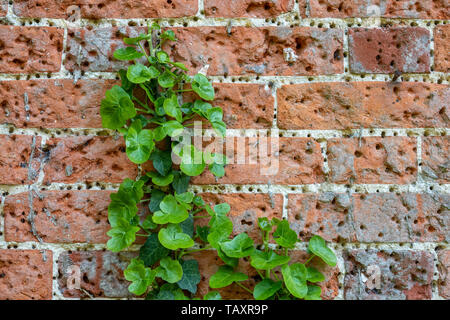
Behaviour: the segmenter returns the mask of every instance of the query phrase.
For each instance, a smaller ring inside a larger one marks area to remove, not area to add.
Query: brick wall
[[[317,233],[329,241],[338,258],[338,267],[331,269],[317,263],[330,279],[322,285],[324,299],[450,299],[450,176],[449,172],[450,62],[450,5],[448,1],[394,0],[349,1],[345,0],[62,0],[0,0],[0,299],[120,298],[129,296],[122,272],[134,251],[114,255],[105,250],[109,195],[125,177],[136,177],[139,169],[126,159],[122,137],[101,128],[99,105],[105,91],[117,81],[115,71],[125,65],[111,56],[125,35],[137,35],[150,18],[174,29],[180,42],[165,49],[195,72],[209,64],[207,71],[217,89],[216,105],[223,107],[230,137],[247,136],[249,145],[255,129],[280,135],[279,172],[274,176],[261,176],[258,165],[230,165],[222,179],[216,180],[208,173],[196,178],[192,190],[204,194],[208,202],[228,201],[237,231],[248,231],[257,241],[256,218],[262,216],[286,218],[304,240]],[[215,272],[217,257],[207,252],[198,256],[204,277],[199,291],[205,293],[209,275]],[[68,269],[73,265],[81,266],[81,291],[67,288]],[[364,283],[372,264],[381,270],[381,289],[368,289]],[[225,298],[248,297],[239,288],[233,286],[221,292]],[[303,261],[305,246],[301,244],[292,254],[295,260]]]

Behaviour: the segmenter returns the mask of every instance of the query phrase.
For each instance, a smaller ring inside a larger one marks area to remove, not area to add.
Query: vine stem
[[[312,255],[305,263],[305,265],[309,263],[315,256],[313,253]]]
[[[243,285],[238,282],[235,282],[238,286],[242,288],[248,292],[253,295],[253,292],[249,289]]]

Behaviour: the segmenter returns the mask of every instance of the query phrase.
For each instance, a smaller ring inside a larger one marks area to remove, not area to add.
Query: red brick
[[[447,127],[450,111],[447,101],[450,101],[450,88],[446,85],[403,82],[399,83],[373,82],[351,82],[347,83],[336,82],[332,83],[318,83],[298,84],[282,86],[278,91],[278,127],[282,129],[314,129],[314,130],[374,128],[436,128]]]
[[[376,194],[354,195],[355,199],[353,217],[357,240],[360,242],[440,242],[449,240],[450,221],[447,208],[450,206],[450,197],[445,194],[414,194],[408,193],[402,194],[386,193]]]
[[[69,79],[59,79],[57,80],[5,81],[0,83],[0,101],[0,123],[8,123],[12,124],[16,127],[24,128],[29,127],[38,128],[42,127],[47,128],[102,128],[99,110],[100,101],[104,98],[105,91],[111,88],[116,82],[112,80],[80,80],[75,84]]]
[[[430,72],[430,36],[429,31],[423,28],[415,27],[402,27],[398,28],[373,28],[369,29],[359,28],[353,28],[349,30],[349,39],[350,67],[352,72],[357,73],[395,73],[395,71],[399,71],[403,73],[426,73]]]
[[[129,282],[124,279],[123,271],[128,265],[131,259],[135,257],[135,253],[128,252],[114,253],[107,251],[95,251],[73,252],[64,252],[59,256],[58,267],[58,283],[59,289],[65,297],[74,298],[106,297],[111,298],[121,298],[125,297],[129,298],[133,296],[128,290]],[[68,280],[74,280],[76,267],[79,267],[81,277],[80,282],[80,289],[69,289]]]
[[[430,253],[422,251],[379,251],[370,249],[368,250],[350,250],[345,253],[345,266],[346,272],[345,281],[345,299],[350,300],[427,300],[432,298],[432,283],[434,268],[433,256]],[[370,278],[372,273],[368,270],[368,266],[374,266],[379,268],[380,272],[380,288],[371,290],[364,283],[364,278]]]
[[[134,178],[137,174],[137,166],[128,160],[125,150],[125,145],[122,137],[116,140],[112,137],[104,136],[79,136],[77,137],[55,138],[48,140],[47,145],[49,152],[47,163],[44,168],[44,183],[59,182],[69,183],[84,182],[103,182],[120,183],[126,178]]]
[[[450,179],[450,173],[449,169],[450,163],[450,136],[444,136],[442,137],[424,137],[422,144],[422,176],[427,180],[442,183],[449,183]]]
[[[440,250],[442,251],[438,251],[439,265],[438,263],[439,277],[439,295],[445,299],[450,300],[450,250]]]
[[[450,36],[450,25],[443,25],[441,26],[437,26],[434,31],[435,51],[435,70],[443,72],[450,72],[450,46],[449,42]]]
[[[77,18],[72,8],[74,6],[79,8],[77,12],[83,18],[97,19],[102,18],[117,18],[121,19],[140,18],[162,18],[192,16],[196,14],[198,10],[198,0],[179,0],[175,1],[159,0],[130,0],[126,1],[116,0],[64,0],[56,2],[52,0],[15,0],[14,5],[14,13],[19,16],[24,17],[39,17],[52,18],[75,19]]]
[[[110,200],[110,191],[76,190],[78,191],[39,191],[38,195],[32,195],[28,192],[7,196],[4,204],[5,224],[5,240],[17,242],[36,241],[35,235],[31,232],[30,207],[34,211],[33,225],[37,234],[43,242],[58,243],[105,243],[110,238],[105,234],[109,229],[107,210]],[[30,204],[30,196],[32,201]]]
[[[34,182],[38,176],[41,165],[39,148],[41,144],[41,138],[27,135],[0,135],[0,184],[28,184]]]
[[[407,137],[388,137],[384,138],[374,137],[364,137],[366,138],[331,139],[328,143],[328,162],[330,170],[329,181],[336,183],[377,184],[403,184],[415,182],[417,176],[416,145],[416,139]]]
[[[123,38],[128,37],[136,37],[140,33],[145,32],[145,28],[117,27],[111,28],[69,29],[67,38],[66,55],[64,65],[66,69],[71,71],[75,70],[90,71],[116,71],[127,67],[128,63],[114,58],[113,54],[116,49],[124,47]]]
[[[63,29],[52,27],[27,27],[5,26],[0,26],[0,58],[2,62],[0,66],[0,72],[5,73],[20,73],[43,72],[56,72],[60,70],[61,64],[61,56],[63,48]]]
[[[266,217],[270,219],[275,218],[282,219],[283,198],[281,194],[275,194],[271,195],[265,194],[216,194],[209,193],[201,195],[205,202],[213,206],[213,205],[226,202],[231,206],[231,210],[228,215],[233,222],[234,230],[233,235],[245,232],[258,243],[262,243],[261,234],[258,225],[258,218],[262,217]],[[205,225],[210,219],[197,219],[199,225]]]
[[[274,99],[271,92],[271,88],[263,85],[255,84],[234,84],[216,83],[214,85],[216,95],[212,105],[222,108],[224,115],[223,119],[226,124],[228,129],[245,128],[260,129],[271,128],[274,116]],[[193,95],[186,95],[184,101],[187,102],[195,101],[198,97]],[[207,122],[204,120],[204,126],[207,127]]]
[[[254,17],[258,18],[267,17],[273,17],[293,10],[294,4],[294,0],[234,0],[227,2],[220,0],[206,0],[204,5],[205,7],[205,12],[206,16],[219,17]]]
[[[257,138],[242,138],[229,137],[223,149],[225,153],[230,160],[230,164],[225,167],[225,176],[217,180],[209,171],[205,171],[201,176],[193,177],[192,183],[197,184],[264,184],[268,183],[279,184],[301,184],[320,183],[324,181],[323,166],[323,158],[320,145],[312,139],[308,138],[287,138],[260,140],[258,143]],[[242,156],[242,160],[237,153],[237,149]],[[264,152],[267,145],[268,153]],[[268,155],[262,157],[257,154]]]
[[[299,235],[302,240],[306,241],[313,235],[321,235],[326,241],[342,242],[340,241],[350,242],[354,242],[356,238],[354,227],[352,225],[353,197],[347,194],[336,194],[329,192],[322,194],[290,194],[288,197],[288,220],[291,226]]]
[[[335,29],[326,29],[303,27],[296,27],[292,28],[282,27],[253,28],[243,27],[232,27],[229,34],[226,27],[190,27],[188,28],[173,28],[179,41],[174,44],[166,44],[165,49],[173,55],[178,61],[186,64],[191,72],[196,72],[204,66],[209,64],[208,75],[249,75],[254,74],[276,76],[313,75],[343,73],[343,67],[343,36],[342,31]],[[284,54],[285,49],[290,51],[297,56],[296,60],[291,62],[286,61]]]
[[[420,0],[377,0],[373,1],[357,0],[352,1],[330,0],[310,0],[310,17],[331,18],[364,17],[371,17],[402,18],[425,19],[448,19],[450,15],[450,6],[447,0],[426,1]]]
[[[52,251],[46,250],[0,250],[0,300],[48,300],[52,299],[52,268],[53,264],[52,257]]]
[[[339,242],[388,242],[392,243],[405,242],[437,242],[448,241],[450,224],[447,213],[450,199],[446,194],[417,194],[407,193],[401,194],[387,193],[365,194],[337,194],[328,192],[321,194],[291,194],[288,198],[288,217],[292,228],[299,232],[300,238],[307,240],[314,234],[318,234],[328,241]]]

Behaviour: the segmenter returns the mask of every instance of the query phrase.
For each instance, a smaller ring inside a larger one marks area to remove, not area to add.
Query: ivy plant
[[[135,180],[125,178],[117,192],[110,194],[111,201],[108,208],[108,218],[111,228],[107,233],[110,238],[106,247],[113,252],[120,252],[135,244],[138,237],[146,239],[139,246],[139,255],[133,259],[124,272],[125,279],[130,281],[129,292],[150,299],[182,300],[195,297],[201,279],[199,264],[190,254],[205,250],[214,250],[224,263],[209,280],[211,290],[202,298],[206,300],[222,299],[216,290],[235,283],[253,294],[256,299],[280,298],[285,299],[291,297],[309,299],[320,298],[320,288],[312,284],[326,279],[318,270],[301,263],[289,264],[288,250],[293,249],[298,241],[297,235],[286,220],[259,218],[259,226],[263,232],[264,251],[256,249],[253,241],[245,232],[231,237],[234,223],[227,217],[231,207],[225,202],[212,207],[201,198],[188,190],[190,178],[199,175],[208,170],[217,177],[223,177],[227,158],[223,155],[205,152],[183,140],[185,129],[192,125],[192,119],[207,119],[219,136],[225,136],[226,129],[222,109],[211,105],[215,95],[214,89],[207,77],[200,73],[190,77],[184,64],[171,60],[169,54],[162,50],[164,42],[177,41],[174,32],[170,30],[162,31],[158,23],[148,27],[148,32],[137,37],[123,39],[127,46],[114,51],[114,58],[131,63],[127,69],[119,71],[121,86],[116,85],[106,92],[100,110],[103,127],[118,131],[125,138],[126,154],[131,162],[141,165],[151,161],[150,169]],[[336,265],[336,258],[322,238],[315,236],[309,241],[309,252],[331,265]],[[253,291],[240,284],[249,277],[236,270],[240,258],[250,258],[251,266],[257,270],[261,278]],[[274,226],[273,238],[277,245],[286,250],[281,252],[269,248],[269,236]],[[182,97],[185,92],[198,96],[193,102],[182,103]],[[195,226],[194,220],[208,218],[207,226]],[[148,207],[149,214],[144,217],[139,214],[139,208]],[[282,280],[272,271],[281,267]],[[180,161],[174,164],[174,157]]]

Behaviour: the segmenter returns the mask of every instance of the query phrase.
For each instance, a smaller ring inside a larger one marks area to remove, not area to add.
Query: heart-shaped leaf
[[[315,235],[309,240],[308,250],[311,252],[315,255],[319,257],[327,264],[332,267],[336,266],[337,262],[337,261],[336,257],[334,253],[331,249],[327,247],[325,240],[322,237]]]
[[[169,257],[165,257],[160,260],[160,264],[158,268],[156,270],[156,276],[161,278],[166,281],[170,283],[175,283],[181,280],[183,274],[183,270],[181,265],[180,264],[177,260],[174,260]]]
[[[190,236],[184,233],[183,234],[181,227],[178,225],[173,224],[169,224],[166,228],[161,229],[158,234],[158,238],[161,244],[165,247],[171,250],[177,250],[181,248],[188,248],[193,246],[194,242]]]
[[[215,95],[213,86],[212,85],[206,77],[202,74],[196,74],[194,77],[192,84],[192,88],[202,99],[210,101],[213,100]]]
[[[137,50],[133,47],[127,47],[125,48],[121,48],[115,51],[113,55],[116,59],[125,61],[129,60],[133,60],[138,59],[144,56],[144,54],[140,52],[136,51]]]
[[[215,274],[210,277],[209,283],[210,287],[214,289],[226,287],[230,285],[234,282],[238,282],[247,280],[248,276],[242,273],[236,272],[234,272],[232,267],[226,266],[220,266],[218,270]]]
[[[199,282],[200,284],[201,279],[201,275],[200,275],[198,262],[195,260],[186,260],[181,263],[183,271],[183,275],[181,280],[177,282],[178,286],[183,290],[187,290],[194,294],[197,292],[197,286]]]
[[[265,300],[269,298],[275,294],[276,292],[280,290],[282,286],[282,282],[278,281],[276,282],[270,279],[264,279],[255,286],[254,289],[253,295],[256,300]]]
[[[233,240],[227,240],[220,242],[220,246],[223,252],[228,256],[234,258],[242,258],[248,256],[252,254],[254,250],[254,244],[252,239],[245,233],[242,233],[232,239]]]
[[[272,250],[266,252],[258,250],[255,250],[251,255],[251,264],[255,269],[264,270],[268,270],[284,264],[290,262],[290,256],[282,256],[277,254]]]
[[[304,264],[297,263],[290,265],[286,265],[288,264],[282,266],[282,273],[286,287],[292,295],[298,298],[302,299],[306,296],[308,291],[307,280],[307,270]]]
[[[136,115],[136,111],[133,103],[130,97],[125,90],[118,86],[114,86],[109,90],[105,93],[106,98],[101,101],[101,105],[100,112],[102,119],[102,123],[103,127],[111,129],[118,129],[126,124],[127,120],[132,118]]]
[[[144,294],[149,286],[151,285],[154,280],[156,275],[156,271],[149,268],[146,268],[144,264],[141,260],[137,259],[132,259],[130,264],[128,266],[124,271],[125,279],[132,282],[129,287],[128,290],[138,296]]]

